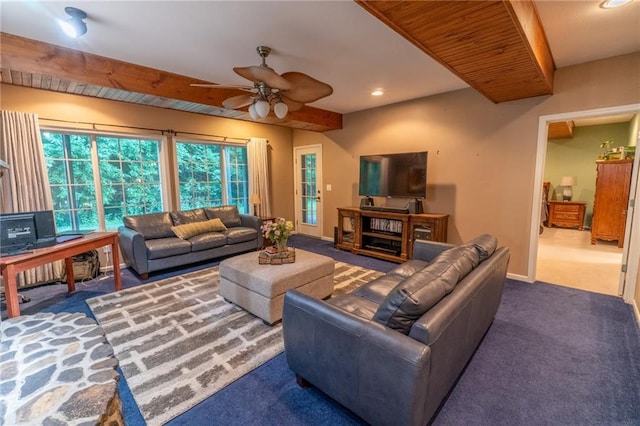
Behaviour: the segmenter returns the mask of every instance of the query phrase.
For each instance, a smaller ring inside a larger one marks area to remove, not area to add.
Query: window
[[[81,134],[53,131],[41,131],[48,176],[50,180],[57,232],[74,229],[115,229],[122,224],[122,216],[163,211],[163,200],[160,167],[159,140],[109,135]]]
[[[163,211],[162,193],[159,164],[159,145],[158,141],[133,138],[125,138],[98,136],[96,140],[102,196],[102,206],[106,225],[106,229],[114,229],[122,224],[122,217],[126,215],[135,215]]]
[[[247,155],[245,146],[189,142],[177,142],[176,147],[180,208],[184,210],[208,206],[226,204],[236,205],[240,213],[248,213],[248,178]]]
[[[58,232],[74,229],[95,229],[98,225],[98,219],[96,207],[96,196],[91,158],[91,141],[89,136],[70,134],[42,132],[42,138],[45,158],[51,190],[56,225]]]

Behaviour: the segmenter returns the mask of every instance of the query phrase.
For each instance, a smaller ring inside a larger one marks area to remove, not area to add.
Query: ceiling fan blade
[[[229,85],[209,84],[190,84],[190,86],[195,87],[211,88],[220,89],[235,89],[247,91],[253,91],[255,88],[251,86],[241,85]]]
[[[298,111],[304,107],[304,103],[297,102],[290,99],[285,95],[285,91],[282,95],[282,99],[285,104],[287,105],[289,113],[290,112]]]
[[[259,66],[250,66],[248,67],[234,67],[233,70],[239,75],[255,83],[263,82],[273,89],[288,90],[294,87],[289,81],[278,74],[270,68]]]
[[[313,78],[303,73],[297,72],[289,72],[282,74],[282,77],[292,83],[293,88],[286,91],[285,96],[293,101],[305,103],[309,103],[330,95],[333,93],[333,88],[329,85]]]
[[[223,107],[227,109],[238,109],[251,104],[253,101],[251,95],[240,95],[225,99],[222,103]]]

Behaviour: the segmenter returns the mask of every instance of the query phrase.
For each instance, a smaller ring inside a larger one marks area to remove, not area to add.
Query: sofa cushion
[[[200,222],[208,220],[203,208],[194,209],[183,211],[175,211],[169,212],[174,226],[196,222]]]
[[[147,250],[147,255],[148,259],[157,259],[189,253],[191,252],[191,242],[174,237],[168,238],[162,238],[149,240],[145,242]]]
[[[393,273],[388,273],[375,279],[355,290],[352,294],[359,296],[373,302],[378,306],[382,303],[388,294],[402,281],[407,277]]]
[[[352,294],[343,294],[338,297],[331,298],[327,300],[327,303],[366,320],[370,321],[374,315],[379,304],[377,304]]]
[[[152,239],[174,237],[175,235],[171,229],[173,223],[168,212],[163,212],[159,213],[153,213],[131,216],[123,216],[123,222],[126,227],[134,230],[144,236],[145,240]]]
[[[493,254],[497,247],[498,242],[496,237],[490,234],[484,234],[475,238],[468,243],[473,244],[479,253],[479,261],[481,262],[485,260]]]
[[[417,259],[411,259],[393,268],[389,273],[393,273],[401,275],[405,277],[411,276],[416,272],[424,268],[429,262]]]
[[[476,247],[473,244],[469,243],[460,246],[456,246],[443,252],[433,259],[427,267],[435,267],[437,265],[442,265],[445,269],[450,267],[457,271],[458,276],[457,280],[451,283],[447,287],[447,293],[453,290],[458,281],[465,277],[469,272],[479,264],[479,253]]]
[[[227,229],[224,233],[227,238],[227,244],[235,244],[244,242],[249,241],[256,240],[258,235],[258,231],[254,228],[242,227],[233,227]]]
[[[204,208],[207,218],[209,219],[220,218],[227,228],[239,226],[241,225],[241,220],[240,215],[238,211],[237,206],[233,205],[229,205],[225,206],[221,206],[211,207]]]
[[[193,252],[199,251],[225,246],[227,242],[227,238],[225,234],[220,232],[209,232],[200,234],[193,237],[188,240],[191,243]]]
[[[461,245],[443,252],[439,255],[426,267],[400,282],[387,296],[380,305],[373,318],[374,321],[408,335],[413,323],[443,298],[447,294],[452,291],[456,284],[478,264],[479,258],[478,252],[473,244]]]
[[[171,228],[175,235],[176,236],[182,239],[188,239],[194,236],[208,232],[222,232],[227,229],[220,219],[205,220],[207,221],[187,223],[182,225],[174,226]]]

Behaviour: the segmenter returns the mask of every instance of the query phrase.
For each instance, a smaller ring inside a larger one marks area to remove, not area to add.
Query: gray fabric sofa
[[[255,216],[239,214],[236,206],[218,206],[190,210],[155,213],[123,217],[124,226],[119,228],[119,243],[123,259],[129,267],[138,273],[143,279],[147,279],[150,272],[186,265],[192,263],[259,249],[263,246],[262,219]],[[215,228],[208,225],[216,223]]]
[[[510,253],[507,247],[497,248],[497,238],[487,234],[459,246],[441,243],[415,241],[413,258],[349,294],[343,294],[327,300],[318,300],[293,290],[287,291],[284,302],[283,329],[286,359],[301,385],[312,384],[369,423],[375,425],[424,425],[428,423],[472,356],[492,322],[501,300]]]

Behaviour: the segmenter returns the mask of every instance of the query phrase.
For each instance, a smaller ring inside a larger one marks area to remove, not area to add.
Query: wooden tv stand
[[[446,242],[447,238],[448,214],[408,214],[389,212],[363,210],[357,207],[347,207],[338,209],[338,225],[336,247],[340,249],[348,250],[355,254],[361,254],[396,262],[402,262],[412,258],[413,243],[414,239],[421,239],[442,242]]]

